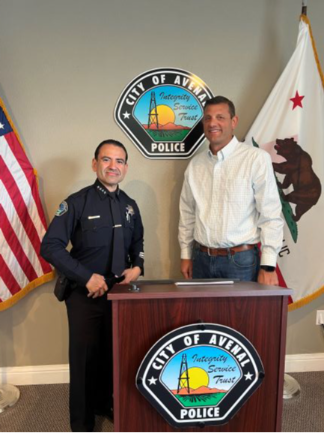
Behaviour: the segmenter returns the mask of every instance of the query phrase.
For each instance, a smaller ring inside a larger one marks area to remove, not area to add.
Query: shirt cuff
[[[85,269],[81,271],[76,278],[77,282],[82,283],[85,287],[86,285],[92,276],[93,274],[93,272],[86,269]]]
[[[181,250],[181,259],[192,259],[192,248],[190,247],[186,248],[185,248]]]
[[[271,266],[276,267],[277,258],[278,257],[271,254],[262,253],[261,257],[261,261],[260,265]]]
[[[137,257],[134,261],[134,262],[131,263],[131,266],[134,267],[136,266],[140,268],[141,270],[141,274],[139,275],[143,276],[144,274],[144,260],[141,258]]]

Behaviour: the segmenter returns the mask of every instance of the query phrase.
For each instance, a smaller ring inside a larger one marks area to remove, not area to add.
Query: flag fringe
[[[316,47],[315,40],[313,36],[312,30],[311,26],[310,21],[307,16],[302,14],[300,17],[300,20],[305,22],[309,27],[310,35],[312,43],[314,54],[314,55],[318,70],[322,83],[323,89],[324,87],[324,76],[320,63]]]
[[[43,284],[52,280],[55,276],[55,271],[52,271],[52,272],[45,274],[31,282],[24,288],[7,300],[4,301],[0,303],[0,311],[3,311],[12,306],[17,302],[24,297],[35,288]]]
[[[324,294],[324,286],[323,286],[315,292],[293,303],[288,306],[288,311],[290,312],[300,308],[314,300],[323,294]]]

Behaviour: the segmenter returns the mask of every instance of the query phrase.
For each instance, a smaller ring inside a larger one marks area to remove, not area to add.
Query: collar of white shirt
[[[211,151],[209,146],[208,152],[208,155],[210,159],[215,159],[219,161],[224,160],[230,156],[234,151],[239,143],[236,137],[234,135],[232,139],[224,148],[223,147],[220,151],[219,150],[215,156]]]

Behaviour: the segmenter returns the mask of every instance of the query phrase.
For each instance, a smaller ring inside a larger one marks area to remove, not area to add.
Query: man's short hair
[[[112,139],[108,139],[103,141],[97,146],[97,147],[94,154],[95,159],[98,160],[98,157],[101,147],[105,145],[113,145],[122,148],[124,151],[126,156],[125,161],[127,164],[128,157],[128,153],[124,145],[120,142],[116,140]]]
[[[231,102],[228,98],[221,96],[215,96],[215,97],[208,99],[205,104],[204,109],[205,110],[208,105],[215,105],[222,104],[226,104],[228,105],[231,118],[233,118],[235,115],[235,107],[232,101]]]

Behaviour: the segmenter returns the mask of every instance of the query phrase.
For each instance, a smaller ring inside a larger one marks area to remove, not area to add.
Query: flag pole
[[[285,373],[284,376],[283,397],[285,399],[290,399],[296,397],[300,392],[300,386],[297,380],[291,376]],[[305,16],[307,16],[307,0],[302,0],[302,9],[301,14]]]
[[[302,10],[301,14],[307,16],[307,1],[309,0],[302,0]]]

